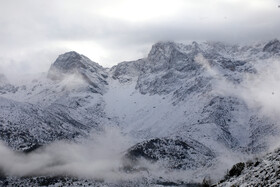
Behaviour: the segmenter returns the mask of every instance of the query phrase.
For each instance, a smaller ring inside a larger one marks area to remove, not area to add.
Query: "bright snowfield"
[[[47,72],[43,74],[10,79],[4,73],[0,75],[0,135],[2,142],[0,146],[0,185],[76,185],[123,186],[153,186],[191,184],[201,183],[205,179],[210,179],[214,183],[222,179],[233,165],[264,154],[278,147],[280,100],[279,73],[280,43],[277,39],[272,41],[245,46],[233,45],[214,42],[183,44],[171,42],[161,42],[154,45],[146,58],[128,62],[123,62],[109,69],[101,66],[82,55],[75,52],[70,52],[60,55]],[[221,185],[246,185],[244,178],[239,177]],[[247,177],[251,171],[246,172]]]

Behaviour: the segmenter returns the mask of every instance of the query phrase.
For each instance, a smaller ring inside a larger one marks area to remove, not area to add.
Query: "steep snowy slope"
[[[1,109],[0,118],[1,122],[0,127],[1,140],[7,142],[9,146],[19,150],[24,150],[34,147],[32,146],[42,145],[51,142],[55,140],[64,139],[73,139],[77,136],[81,135],[85,135],[90,128],[90,126],[86,126],[78,122],[73,118],[71,122],[66,116],[60,115],[58,118],[57,115],[51,111],[41,109],[31,104],[18,102],[6,99],[1,97],[0,100],[1,104],[0,109]]]
[[[278,149],[260,158],[255,158],[255,160],[250,160],[244,163],[239,163],[237,164],[230,170],[229,175],[231,174],[231,176],[226,176],[227,179],[217,185],[217,186],[221,187],[232,186],[238,186],[242,187],[249,186],[267,186],[276,187],[280,185],[280,174],[279,169],[280,165],[279,160],[280,162],[280,150]]]

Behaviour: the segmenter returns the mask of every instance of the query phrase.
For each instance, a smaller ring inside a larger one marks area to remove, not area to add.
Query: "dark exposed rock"
[[[180,169],[195,168],[203,166],[207,164],[207,160],[210,160],[214,158],[214,153],[203,145],[193,140],[185,140],[185,141],[180,138],[157,138],[149,140],[137,144],[129,149],[124,159],[126,168],[133,168],[137,163],[140,159],[145,159],[151,162],[165,162],[164,165],[169,168],[176,169]]]
[[[241,163],[243,162],[239,163],[238,163],[233,166],[230,170],[228,174],[229,177],[238,176],[239,176],[244,169],[245,167],[245,163]]]
[[[264,46],[263,51],[266,52],[272,53],[275,54],[280,52],[280,41],[278,39],[274,39],[276,40],[273,40],[269,42]]]
[[[26,149],[22,151],[25,153],[27,153],[27,154],[32,152],[42,147],[42,145],[38,144],[34,144],[32,145]]]

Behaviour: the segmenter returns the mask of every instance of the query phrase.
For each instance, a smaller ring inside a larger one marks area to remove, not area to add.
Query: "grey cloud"
[[[37,1],[31,0],[21,1],[17,0],[11,1],[0,0],[0,23],[1,27],[0,34],[0,65],[5,72],[9,64],[25,64],[24,67],[32,67],[37,66],[37,68],[29,68],[30,72],[47,71],[47,66],[52,62],[54,54],[57,55],[68,50],[79,50],[79,52],[106,66],[112,66],[120,61],[141,58],[150,48],[152,44],[158,41],[172,40],[181,42],[192,41],[216,40],[236,43],[266,40],[280,37],[280,27],[279,16],[280,12],[277,1],[269,0],[229,1],[215,0],[210,2],[205,0],[192,1],[184,1],[180,0],[172,1],[140,1],[146,6],[140,7],[140,18],[149,15],[146,20],[128,19],[120,17],[117,15],[106,15],[102,14],[103,9],[110,8],[114,10],[118,8],[119,4],[129,4],[127,0],[112,1],[88,0],[76,1],[72,0],[62,1],[47,0]],[[181,4],[178,11],[172,12],[170,7],[161,8],[160,3],[167,5]],[[102,54],[95,49],[93,45],[98,47],[105,53]],[[72,42],[78,47],[74,47],[67,44]],[[35,57],[39,52],[38,62]],[[126,10],[132,8],[124,6]],[[153,18],[156,14],[159,17]],[[109,10],[106,14],[111,14]],[[124,15],[129,18],[130,15]],[[133,13],[134,9],[129,12]],[[156,2],[160,4],[152,4]],[[40,63],[45,65],[37,65]],[[148,7],[150,11],[146,10]],[[13,61],[17,63],[10,63]]]

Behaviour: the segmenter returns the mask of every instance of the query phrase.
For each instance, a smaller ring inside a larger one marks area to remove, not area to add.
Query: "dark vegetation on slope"
[[[211,160],[215,157],[215,154],[209,149],[205,147],[205,146],[194,140],[184,140],[181,138],[154,138],[156,139],[151,139],[137,144],[129,149],[124,157],[124,165],[126,169],[130,170],[134,170],[135,168],[142,159],[144,159],[152,163],[160,162],[164,166],[171,169],[181,169],[196,168],[204,166]]]

